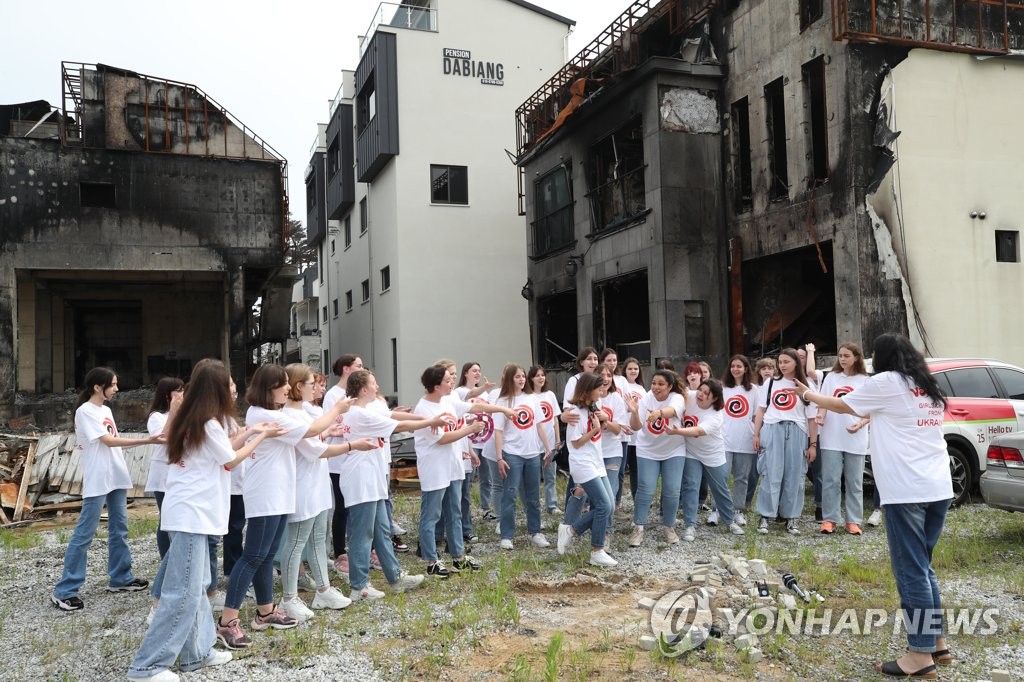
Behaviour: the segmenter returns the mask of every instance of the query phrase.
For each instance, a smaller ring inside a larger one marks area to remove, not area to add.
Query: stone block
[[[710,564],[701,565],[695,566],[693,570],[691,571],[691,575],[707,575],[713,573],[713,568]]]
[[[762,651],[758,648],[751,648],[746,650],[746,660],[751,663],[757,663],[763,660],[764,656]]]
[[[780,608],[791,610],[797,608],[797,603],[795,597],[789,594],[778,594],[778,601]]]
[[[695,584],[699,584],[703,585],[707,582],[708,576],[703,574],[695,574],[690,577],[691,582]]]
[[[991,682],[1011,682],[1012,680],[1011,676],[1009,672],[1004,670],[992,670],[990,672]]]
[[[752,574],[759,577],[767,575],[767,566],[766,561],[759,559],[752,559],[747,562]]]
[[[759,639],[757,635],[752,633],[748,633],[737,636],[734,642],[737,650],[755,648],[759,642]]]
[[[639,644],[640,648],[645,651],[654,651],[657,647],[657,638],[651,635],[644,635],[640,637]]]
[[[652,610],[657,602],[657,600],[650,598],[642,598],[637,602],[637,606],[644,609]]]

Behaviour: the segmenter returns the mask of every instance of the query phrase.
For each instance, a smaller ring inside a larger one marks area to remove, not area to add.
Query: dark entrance
[[[143,385],[142,306],[140,302],[126,301],[107,302],[101,301],[77,301],[68,305],[73,319],[75,386],[82,386],[86,373],[95,366],[108,366],[118,374],[119,389],[130,389]]]

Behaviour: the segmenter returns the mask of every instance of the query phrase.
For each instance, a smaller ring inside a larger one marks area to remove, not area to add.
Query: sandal
[[[932,653],[932,658],[934,663],[945,666],[951,665],[954,661],[954,657],[948,648],[946,649],[938,650]]]
[[[885,675],[894,677],[933,680],[938,679],[937,670],[935,664],[930,665],[913,672],[904,671],[899,665],[896,660],[875,664],[875,670]]]

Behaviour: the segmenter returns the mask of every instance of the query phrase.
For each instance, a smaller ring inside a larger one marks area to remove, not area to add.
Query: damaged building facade
[[[43,101],[0,108],[0,418],[13,417],[15,390],[28,397],[28,405],[18,410],[32,414],[31,395],[77,388],[90,367],[107,364],[117,371],[122,389],[151,384],[163,376],[187,376],[196,360],[214,356],[229,362],[239,387],[245,384],[247,350],[260,341],[287,337],[292,278],[275,281],[282,266],[287,209],[286,162],[265,143],[196,86],[100,65],[63,62],[63,107],[55,108]],[[263,302],[258,324],[253,318],[253,305]]]
[[[600,302],[606,282],[620,274],[608,265],[647,271],[647,301],[638,288],[628,296],[633,312],[647,302],[652,357],[706,357],[722,366],[729,351],[761,355],[810,340],[827,354],[848,339],[866,345],[885,330],[906,333],[932,356],[992,356],[1024,364],[1023,310],[1016,301],[1024,283],[1020,262],[1021,144],[1012,131],[1016,100],[1024,96],[1024,62],[1014,53],[1024,47],[1024,10],[1012,3],[827,0],[639,1],[519,109],[521,192],[531,234],[531,321],[536,346],[549,365],[554,358],[540,349],[554,341],[571,350],[585,344],[607,345],[634,355],[624,342],[645,320],[606,314]],[[713,138],[712,151],[682,150],[666,140],[666,114],[691,117],[694,111],[666,102],[663,90],[639,103],[620,93],[642,86],[650,71],[666,61],[679,70],[721,69],[715,86],[689,85],[715,94],[720,129],[700,129],[688,119],[684,136]],[[631,185],[622,177],[638,167],[616,139],[612,181],[624,187],[612,201],[642,189],[646,214],[607,238],[601,231],[608,200],[602,197],[605,179],[594,164],[606,138],[634,122],[636,139],[655,139],[644,148],[643,183]],[[657,187],[673,174],[687,179],[672,201]],[[574,159],[571,182],[546,179],[564,160]],[[705,312],[702,336],[687,310]],[[705,205],[710,196],[718,203],[703,215],[691,207]],[[562,248],[541,250],[549,234]],[[714,49],[692,48],[704,36]],[[706,186],[690,178],[705,170]],[[564,307],[552,317],[552,301]]]

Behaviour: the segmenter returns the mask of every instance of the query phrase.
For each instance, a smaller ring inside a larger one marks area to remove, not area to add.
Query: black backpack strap
[[[770,405],[771,395],[771,391],[774,381],[774,377],[772,377],[769,383],[767,392],[767,396],[765,404],[766,411]]]

